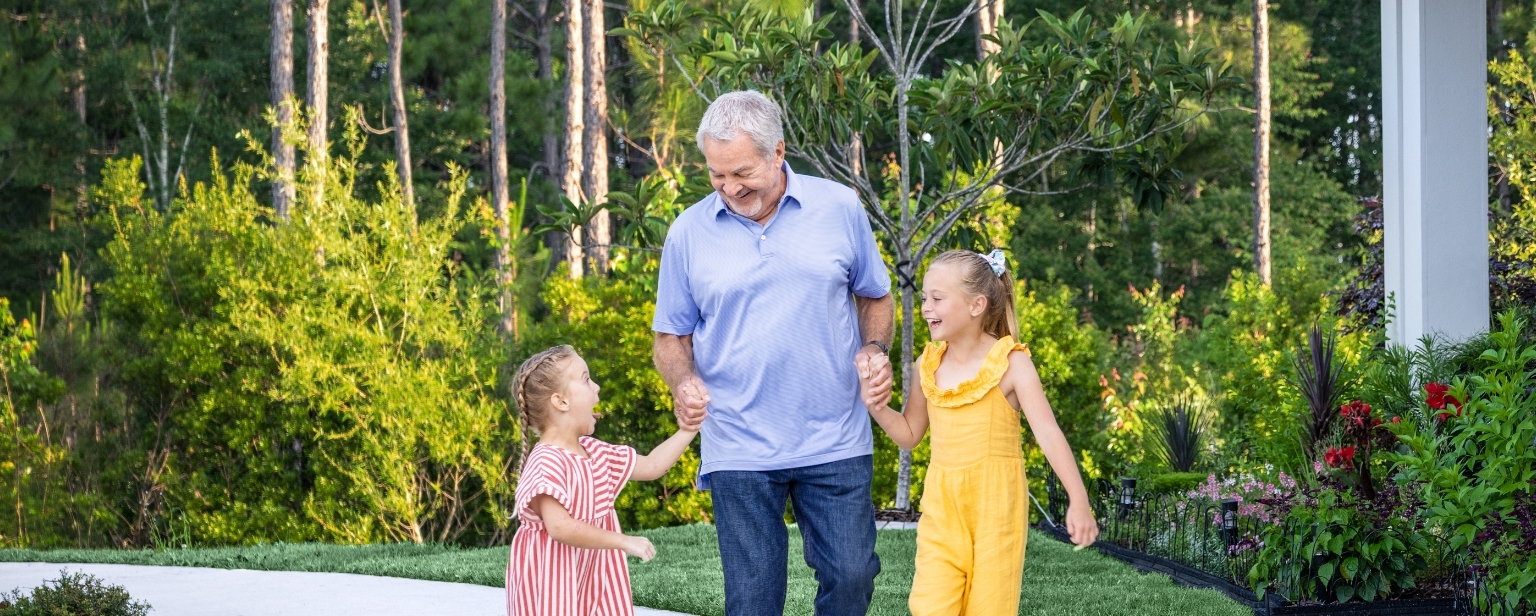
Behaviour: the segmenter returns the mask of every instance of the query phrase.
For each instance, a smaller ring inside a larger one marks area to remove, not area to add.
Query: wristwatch
[[[867,342],[865,346],[874,345],[878,347],[885,354],[889,355],[889,347],[887,344],[877,340],[871,340]]]

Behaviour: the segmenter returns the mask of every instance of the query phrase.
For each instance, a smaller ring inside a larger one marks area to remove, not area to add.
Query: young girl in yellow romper
[[[1055,419],[1026,346],[1015,341],[1017,330],[1012,284],[1000,250],[985,256],[969,251],[949,251],[934,259],[923,281],[922,312],[933,338],[919,361],[919,378],[911,385],[904,414],[886,406],[890,396],[864,398],[876,423],[903,449],[915,448],[932,424],[931,455],[921,502],[915,575],[908,605],[913,616],[1014,616],[1018,613],[1027,531],[1027,492],[1018,419],[1019,408],[1070,498],[1065,524],[1074,544],[1087,547],[1096,540],[1098,529],[1072,452]],[[871,366],[860,365],[860,376],[869,374]]]

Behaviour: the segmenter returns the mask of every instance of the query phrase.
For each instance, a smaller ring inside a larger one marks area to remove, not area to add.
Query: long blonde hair
[[[1014,287],[1011,275],[1005,265],[1001,274],[994,273],[991,262],[986,256],[967,250],[952,250],[941,254],[933,260],[928,269],[940,265],[950,266],[956,273],[962,290],[974,296],[979,295],[987,298],[986,309],[982,316],[982,330],[996,338],[1010,336],[1017,340],[1018,328],[1014,296]]]
[[[528,452],[532,447],[532,433],[541,430],[548,417],[548,403],[551,395],[564,392],[567,384],[562,377],[561,367],[567,359],[577,356],[575,349],[569,345],[559,345],[534,354],[522,363],[514,378],[514,396],[520,414],[522,439],[517,468],[520,474]]]

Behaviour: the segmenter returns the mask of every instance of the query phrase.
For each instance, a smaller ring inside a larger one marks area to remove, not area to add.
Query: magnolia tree
[[[1215,104],[1219,92],[1242,84],[1208,59],[1208,50],[1189,47],[1165,48],[1142,42],[1143,19],[1124,15],[1107,27],[1095,24],[1081,11],[1063,20],[1046,13],[1023,27],[1004,22],[988,38],[999,50],[980,60],[946,61],[935,54],[967,24],[982,5],[974,0],[958,14],[941,14],[939,2],[884,0],[873,22],[856,0],[843,0],[864,34],[857,44],[833,40],[825,17],[775,15],[752,6],[712,13],[684,8],[683,0],[670,0],[631,14],[620,34],[640,39],[646,49],[662,50],[706,101],[725,91],[750,88],[764,92],[784,108],[787,151],[826,177],[854,187],[883,243],[898,284],[902,331],[899,357],[905,382],[911,382],[919,266],[948,244],[951,231],[1004,194],[1056,195],[1122,177],[1138,205],[1160,210],[1165,196],[1175,194],[1179,174],[1168,165],[1180,146],[1183,126]],[[909,507],[911,454],[903,450],[895,499],[897,508]]]

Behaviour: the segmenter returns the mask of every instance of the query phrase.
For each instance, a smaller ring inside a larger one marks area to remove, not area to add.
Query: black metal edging
[[[1331,616],[1342,614],[1365,616],[1424,616],[1477,614],[1470,606],[1453,599],[1409,600],[1305,606],[1286,606],[1278,595],[1268,592],[1262,601],[1251,590],[1236,585],[1225,579],[1171,560],[1135,551],[1104,541],[1097,541],[1094,545],[1100,552],[1127,563],[1144,573],[1153,571],[1167,575],[1182,586],[1217,590],[1254,611],[1255,616],[1299,616],[1308,615]],[[1036,528],[1057,540],[1070,544],[1070,538],[1064,528],[1042,521]]]
[[[1194,588],[1205,588],[1217,590],[1253,610],[1256,616],[1270,616],[1272,609],[1280,605],[1279,598],[1270,592],[1262,601],[1250,590],[1232,583],[1225,579],[1171,560],[1127,549],[1101,540],[1093,544],[1100,552],[1127,563],[1144,572],[1153,571],[1167,575],[1182,586]],[[1043,522],[1036,527],[1057,540],[1070,543],[1070,537],[1062,527]]]

